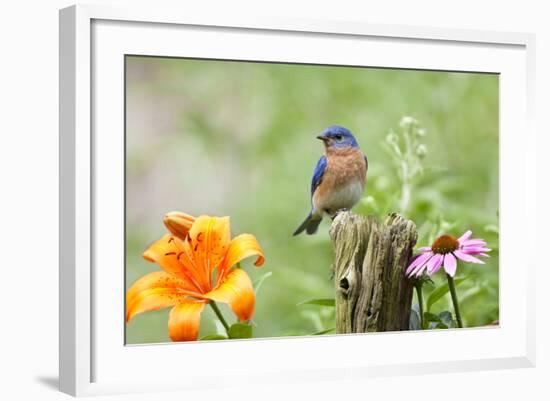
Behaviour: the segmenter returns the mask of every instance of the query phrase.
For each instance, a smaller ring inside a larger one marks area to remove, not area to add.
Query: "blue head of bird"
[[[323,141],[326,148],[358,148],[359,146],[355,138],[351,132],[347,129],[343,127],[339,126],[332,126],[325,130],[322,134],[317,136],[317,138]]]

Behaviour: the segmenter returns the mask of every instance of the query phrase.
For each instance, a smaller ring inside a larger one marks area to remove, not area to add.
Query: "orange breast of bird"
[[[359,148],[347,148],[345,149],[327,149],[326,153],[327,161],[327,167],[324,173],[320,184],[315,192],[313,202],[315,207],[331,214],[342,208],[348,209],[354,206],[358,201],[362,195],[365,186],[367,165],[364,155]]]

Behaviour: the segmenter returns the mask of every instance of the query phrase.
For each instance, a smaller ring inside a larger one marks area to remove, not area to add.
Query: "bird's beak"
[[[326,143],[328,140],[328,138],[321,135],[317,135],[319,136],[316,136],[316,138]]]

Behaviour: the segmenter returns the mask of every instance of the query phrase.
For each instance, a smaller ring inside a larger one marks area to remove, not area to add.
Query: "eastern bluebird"
[[[339,210],[349,210],[361,199],[365,187],[368,164],[367,158],[360,149],[355,137],[348,129],[340,126],[330,126],[322,134],[316,137],[323,141],[325,146],[325,155],[321,156],[314,170],[311,185],[311,198],[312,208],[309,214],[303,222],[292,235],[297,235],[306,230],[307,234],[315,234],[325,213],[333,218]]]

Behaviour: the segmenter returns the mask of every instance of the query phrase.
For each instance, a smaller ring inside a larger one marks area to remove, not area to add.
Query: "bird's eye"
[[[342,135],[338,134],[339,135],[335,135],[335,139],[338,141],[341,141],[342,139]]]

